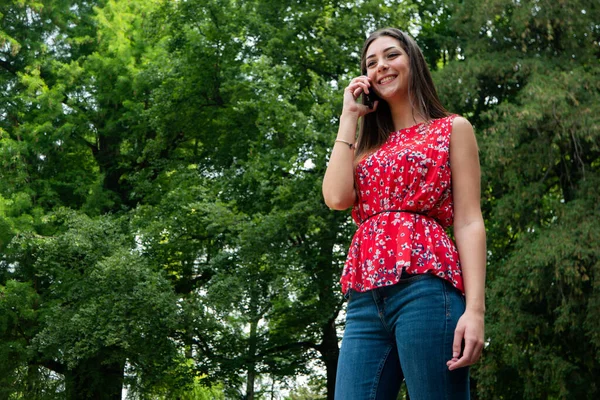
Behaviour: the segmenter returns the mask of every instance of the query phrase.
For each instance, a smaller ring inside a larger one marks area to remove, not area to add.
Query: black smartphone
[[[367,93],[363,93],[363,104],[367,105],[370,109],[373,109],[374,103],[375,101],[379,99],[377,95],[375,93],[371,87],[370,90],[368,94]]]

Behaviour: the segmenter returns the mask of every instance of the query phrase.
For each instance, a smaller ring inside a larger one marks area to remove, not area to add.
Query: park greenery
[[[486,345],[482,360],[472,370],[472,397],[478,399],[597,399],[600,395],[600,77],[600,4],[595,0],[3,0],[0,4],[0,399],[121,399],[124,388],[131,399],[274,399],[332,399],[345,306],[338,281],[354,226],[348,213],[328,210],[321,197],[321,182],[337,128],[344,86],[359,72],[359,49],[369,31],[392,25],[411,33],[423,49],[443,102],[450,111],[467,117],[475,127],[482,167],[482,203],[488,238]]]

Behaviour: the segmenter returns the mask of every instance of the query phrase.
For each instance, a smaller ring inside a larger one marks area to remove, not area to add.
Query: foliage
[[[598,294],[598,271],[597,232],[592,221],[598,218],[597,194],[592,188],[597,187],[600,150],[598,107],[599,85],[597,5],[591,1],[561,2],[499,1],[485,2],[466,2],[455,9],[457,34],[462,57],[436,74],[443,96],[459,111],[470,117],[478,131],[481,150],[484,194],[483,204],[488,232],[489,263],[488,322],[489,346],[485,352],[483,362],[474,373],[481,398],[596,398],[599,389],[591,384],[598,372],[597,343],[593,338],[598,327],[595,305]]]
[[[599,139],[598,7],[592,0],[560,1],[368,1],[207,0],[203,1],[11,0],[0,6],[0,398],[85,398],[95,390],[107,398],[119,398],[125,386],[131,398],[203,398],[210,396],[261,398],[261,375],[283,382],[305,373],[332,399],[343,305],[337,282],[353,227],[347,213],[331,212],[321,201],[320,186],[341,108],[341,89],[359,72],[358,57],[365,34],[381,26],[396,26],[413,33],[423,49],[444,103],[452,111],[467,116],[475,125],[481,152],[484,191],[482,201],[488,232],[488,345],[482,363],[473,369],[474,389],[482,398],[596,398],[599,389],[592,383],[599,372],[598,301],[597,203]]]

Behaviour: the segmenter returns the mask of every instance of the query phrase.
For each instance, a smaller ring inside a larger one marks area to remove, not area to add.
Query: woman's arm
[[[376,101],[373,110],[355,101],[364,90],[368,92],[369,82],[367,76],[361,76],[352,80],[344,92],[344,104],[337,137],[340,141],[334,143],[332,152],[323,181],[322,190],[326,205],[332,209],[341,210],[347,209],[354,204],[356,197],[354,186],[354,156],[357,122],[360,117],[376,109],[377,103]],[[351,143],[352,147],[343,142]]]
[[[480,203],[481,192],[480,185],[480,169],[477,144],[472,126],[465,118],[455,117],[450,143],[450,162],[452,178],[452,187],[454,210],[454,234],[461,262],[466,302],[466,310],[459,320],[455,332],[453,347],[453,359],[447,363],[450,370],[470,365],[474,363],[480,358],[484,342],[485,285],[486,265],[486,236]],[[464,348],[461,355],[461,346],[464,339]]]

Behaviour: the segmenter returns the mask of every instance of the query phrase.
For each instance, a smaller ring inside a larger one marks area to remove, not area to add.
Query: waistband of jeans
[[[389,297],[406,286],[405,285],[424,279],[431,278],[439,279],[436,275],[429,273],[409,274],[403,271],[401,275],[400,279],[396,284],[386,285],[370,289],[363,292],[360,292],[350,288],[344,295],[344,298],[347,300],[352,296],[372,295],[373,293],[377,293],[379,297]]]

